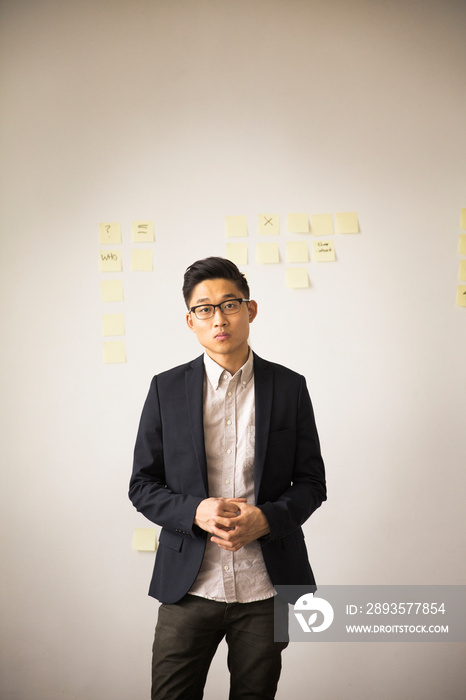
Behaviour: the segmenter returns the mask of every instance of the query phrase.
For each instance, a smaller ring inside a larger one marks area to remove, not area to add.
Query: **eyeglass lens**
[[[223,314],[230,315],[239,312],[242,300],[232,299],[234,300],[229,300],[217,305],[205,305],[197,307],[194,309],[196,317],[200,319],[207,319],[212,317],[215,313],[215,308],[219,307]]]

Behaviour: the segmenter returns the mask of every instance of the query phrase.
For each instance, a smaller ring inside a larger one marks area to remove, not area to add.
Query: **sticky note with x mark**
[[[258,235],[279,235],[280,231],[280,218],[278,214],[259,214],[258,217],[258,230],[257,228]]]

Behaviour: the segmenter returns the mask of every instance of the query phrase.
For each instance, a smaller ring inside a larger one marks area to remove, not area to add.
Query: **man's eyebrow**
[[[211,303],[209,297],[205,297],[203,298],[199,298],[195,303],[195,305],[205,303]],[[237,297],[234,293],[233,293],[228,293],[223,295],[222,299],[238,298]]]

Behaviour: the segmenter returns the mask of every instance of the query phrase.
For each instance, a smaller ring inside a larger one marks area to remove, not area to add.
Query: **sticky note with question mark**
[[[99,242],[101,245],[112,244],[121,244],[122,240],[121,233],[121,227],[120,223],[114,222],[108,222],[106,223],[99,223]]]

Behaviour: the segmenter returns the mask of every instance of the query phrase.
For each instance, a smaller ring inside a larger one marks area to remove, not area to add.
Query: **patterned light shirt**
[[[254,491],[255,401],[254,392],[253,355],[250,349],[247,362],[233,376],[205,354],[204,359],[205,370],[204,381],[203,419],[209,490],[209,497],[246,498],[249,504],[255,505]],[[244,603],[265,599],[274,596],[274,589],[266,570],[259,542],[253,541],[235,552],[228,552],[211,542],[208,534],[204,558],[198,575],[189,593],[218,601]]]

